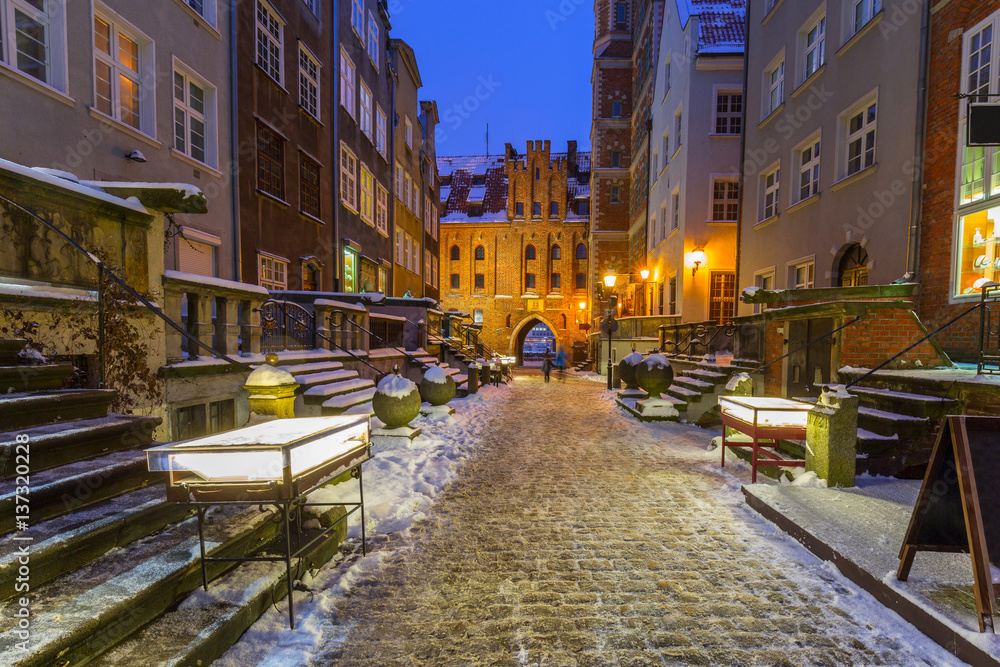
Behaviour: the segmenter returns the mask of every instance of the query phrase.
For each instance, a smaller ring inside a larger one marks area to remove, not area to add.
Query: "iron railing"
[[[709,349],[711,344],[721,334],[729,338],[734,338],[736,333],[736,326],[732,323],[728,323],[717,327],[709,338],[709,328],[704,324],[699,324],[693,328],[683,340],[679,343],[671,340],[664,340],[660,347],[661,352],[667,353],[666,347],[670,345],[674,347],[673,351],[668,354],[681,355],[686,353],[693,345],[697,344]]]
[[[315,349],[317,333],[315,323],[315,314],[298,304],[288,301],[268,300],[260,306],[262,332],[261,349],[265,352],[276,352],[284,350],[294,351]]]
[[[338,349],[346,353],[356,361],[368,367],[376,373],[376,382],[385,377],[388,373],[379,369],[366,360],[362,358],[349,349],[339,344],[331,338],[321,333],[315,327],[313,323],[311,334],[315,337],[326,341]],[[298,320],[296,315],[289,310],[286,314],[287,318],[294,322],[299,326],[304,327],[310,326],[305,320]]]
[[[391,344],[357,322],[352,322],[352,326],[367,334],[371,340],[373,337],[381,346],[374,349],[391,349],[399,352],[404,355],[407,359],[413,362],[419,363],[423,369],[429,369],[431,365],[419,360],[408,351],[395,345]],[[340,313],[345,320],[348,319],[344,315],[343,311],[334,309],[333,313]],[[370,341],[369,348],[372,348]]]
[[[983,287],[980,306],[981,312],[979,347],[978,374],[1000,374],[1000,285]]]

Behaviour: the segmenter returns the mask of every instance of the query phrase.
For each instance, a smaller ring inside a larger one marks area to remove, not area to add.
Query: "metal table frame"
[[[721,466],[725,467],[725,458],[726,448],[752,448],[752,476],[751,483],[757,483],[757,466],[805,467],[805,460],[783,459],[771,450],[778,448],[780,439],[793,440],[806,440],[807,427],[803,426],[774,426],[757,424],[758,409],[764,409],[769,412],[801,412],[801,408],[783,408],[779,407],[757,408],[742,406],[754,410],[754,419],[752,423],[728,414],[722,409],[722,418],[724,429],[721,450]],[[727,426],[752,438],[752,443],[729,442],[727,438]],[[765,460],[761,460],[762,455]]]
[[[256,501],[200,501],[193,499],[198,484],[181,484],[188,497],[187,504],[193,506],[197,511],[203,588],[208,591],[207,562],[285,562],[287,578],[289,625],[293,630],[296,624],[294,619],[292,561],[318,542],[325,539],[354,513],[361,510],[362,555],[367,555],[366,531],[365,526],[362,464],[373,458],[369,453],[367,457],[353,465],[348,471],[351,477],[358,480],[359,500],[355,503],[308,503],[305,496],[331,481],[331,476],[305,490],[298,490],[292,498],[282,498],[278,490],[280,486],[276,480],[270,484],[275,490],[275,499],[267,503]],[[230,557],[211,557],[206,555],[204,531],[204,519],[210,507],[237,506],[251,507],[258,504],[261,512],[268,512],[268,504],[277,509],[278,513],[271,521],[284,523],[285,553],[280,556]],[[307,507],[331,507],[335,506],[350,507],[348,511],[305,545],[301,545],[301,531],[302,511]],[[295,527],[297,549],[292,552],[291,537],[293,523]]]

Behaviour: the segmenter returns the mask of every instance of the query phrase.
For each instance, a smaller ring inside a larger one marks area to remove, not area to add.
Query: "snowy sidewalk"
[[[705,452],[712,433],[682,424],[639,424],[620,411],[596,382],[574,379],[544,385],[540,376],[524,375],[488,403],[480,424],[440,430],[434,438],[454,437],[468,457],[431,505],[427,494],[417,503],[418,521],[408,526],[403,506],[393,520],[400,532],[383,538],[369,557],[322,572],[310,583],[316,599],[302,603],[309,620],[293,633],[281,628],[281,609],[274,610],[217,664],[226,665],[545,665],[953,665],[961,663],[747,507],[740,492],[739,467],[718,470],[717,453]],[[418,466],[411,485],[424,484]],[[373,476],[366,469],[366,496]]]

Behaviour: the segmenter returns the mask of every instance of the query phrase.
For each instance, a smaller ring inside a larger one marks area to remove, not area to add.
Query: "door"
[[[830,317],[821,319],[790,321],[788,325],[787,349],[791,353],[788,359],[785,397],[789,398],[804,397],[817,397],[822,390],[822,386],[831,382],[832,355],[835,336],[826,335],[834,329],[834,322]]]

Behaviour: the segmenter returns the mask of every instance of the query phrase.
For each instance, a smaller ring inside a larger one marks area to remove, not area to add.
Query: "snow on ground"
[[[490,414],[501,407],[510,390],[504,385],[482,387],[478,393],[449,402],[457,413],[446,417],[418,418],[411,424],[423,430],[422,435],[403,447],[379,453],[363,467],[366,530],[368,538],[398,534],[405,538],[414,522],[422,518],[443,487],[453,479],[459,464],[467,458],[476,444],[478,431],[488,424]],[[287,600],[270,608],[229,651],[213,664],[219,667],[280,667],[305,664],[319,651],[334,599],[349,593],[355,583],[370,576],[394,550],[372,551],[370,546],[368,555],[350,563],[336,559],[303,580],[313,594],[296,592],[295,603],[296,629],[288,630]],[[358,484],[354,480],[315,492],[309,497],[316,502],[356,502]],[[361,539],[360,515],[356,513],[349,518],[348,538]],[[223,599],[239,598],[241,594],[220,592]]]

